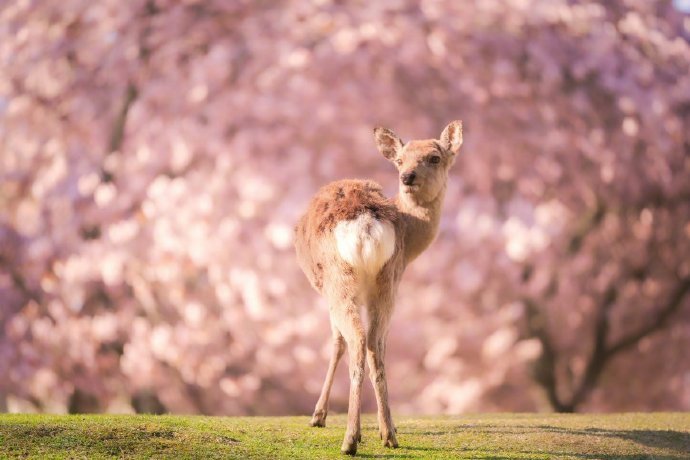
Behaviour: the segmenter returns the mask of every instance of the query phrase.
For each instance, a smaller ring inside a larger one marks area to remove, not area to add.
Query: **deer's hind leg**
[[[366,344],[366,337],[360,314],[359,307],[353,297],[340,295],[336,302],[331,304],[331,322],[341,334],[348,347],[350,383],[350,390],[347,427],[341,449],[343,453],[354,455],[357,450],[357,445],[361,437],[361,394],[365,368]]]
[[[333,347],[326,377],[317,403],[311,420],[310,425],[316,427],[325,427],[330,393],[333,382],[335,372],[339,362],[345,350],[345,341],[342,335],[336,327],[331,324],[333,343]]]
[[[369,327],[367,333],[367,358],[370,374],[370,379],[375,392],[378,411],[379,434],[385,447],[398,447],[394,425],[392,419],[388,398],[387,380],[385,370],[385,350],[389,323],[393,308],[393,291],[383,290],[371,298],[368,304]]]

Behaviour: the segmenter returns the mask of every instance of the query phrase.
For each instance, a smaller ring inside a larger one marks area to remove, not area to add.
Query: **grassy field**
[[[183,458],[302,459],[343,458],[339,451],[345,424],[345,416],[329,416],[327,428],[312,428],[308,426],[309,417],[248,417],[128,416],[102,416],[0,415],[0,458],[150,458]],[[660,413],[655,414],[587,415],[514,414],[473,415],[453,417],[397,417],[399,449],[386,449],[380,445],[375,419],[372,415],[364,416],[363,441],[358,450],[358,458],[462,458],[529,459],[571,458],[576,459],[690,458],[690,414]]]

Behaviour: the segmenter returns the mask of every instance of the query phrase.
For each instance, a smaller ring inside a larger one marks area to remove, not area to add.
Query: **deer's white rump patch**
[[[357,270],[372,275],[376,275],[394,253],[395,247],[395,230],[392,222],[376,220],[370,213],[364,212],[355,219],[342,221],[337,224],[334,230],[338,252],[341,258]]]

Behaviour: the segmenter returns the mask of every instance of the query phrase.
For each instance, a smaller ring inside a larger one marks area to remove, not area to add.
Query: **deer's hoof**
[[[326,425],[326,415],[327,415],[325,411],[319,411],[315,412],[310,422],[310,426],[315,427],[325,427]]]
[[[346,436],[341,447],[341,453],[349,455],[355,455],[357,451],[357,447],[358,439],[361,439],[361,435],[357,435],[355,436]]]
[[[322,427],[326,426],[326,416],[329,413],[324,410],[316,410],[309,423],[309,425]]]
[[[382,441],[382,445],[385,447],[392,448],[396,448],[398,447],[398,443],[394,432],[391,432],[386,435],[382,434],[381,435]]]

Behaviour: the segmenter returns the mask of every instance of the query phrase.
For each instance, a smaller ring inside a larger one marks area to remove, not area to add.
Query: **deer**
[[[341,448],[343,454],[355,455],[361,438],[361,396],[366,360],[376,399],[379,434],[385,447],[397,448],[398,443],[388,401],[388,388],[384,364],[388,331],[398,285],[407,266],[429,246],[437,235],[449,172],[463,142],[462,121],[453,121],[446,126],[438,139],[414,140],[405,143],[391,130],[381,127],[374,128],[375,143],[380,153],[397,167],[400,179],[398,195],[393,200],[384,196],[380,185],[370,180],[350,179],[338,180],[322,187],[313,198],[295,228],[294,240],[298,264],[314,289],[327,300],[333,346],[325,380],[310,423],[314,427],[324,427],[328,411],[329,397],[336,369],[346,347],[348,351],[350,384],[346,431]],[[360,315],[363,307],[366,311],[367,326]]]

